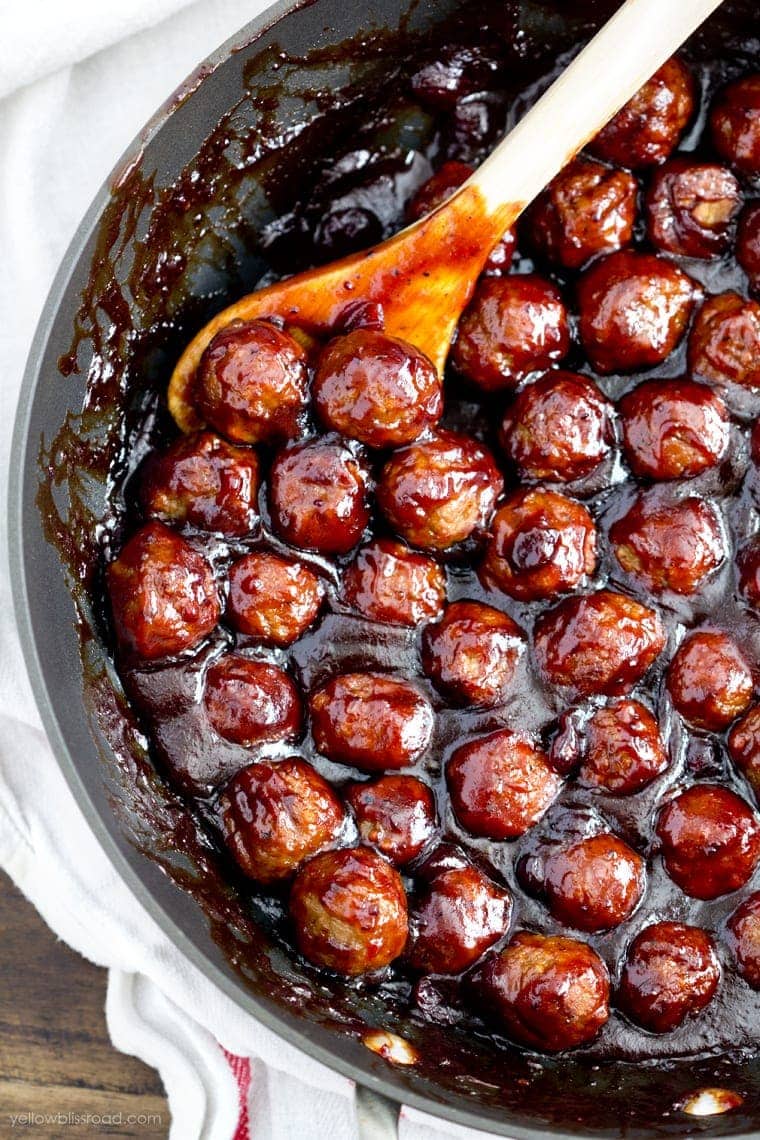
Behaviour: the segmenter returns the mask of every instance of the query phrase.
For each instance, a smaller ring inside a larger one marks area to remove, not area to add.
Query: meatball
[[[636,476],[660,480],[690,478],[716,465],[726,452],[729,443],[730,423],[726,407],[721,398],[708,387],[685,378],[646,380],[624,396],[619,405],[622,423],[623,443],[627,462]]]
[[[434,57],[424,62],[412,77],[411,86],[414,95],[425,105],[437,112],[454,110],[465,96],[487,89],[493,83],[493,76],[499,65],[499,58],[479,45],[456,44],[443,46],[436,51]]]
[[[408,222],[415,222],[431,213],[451,197],[454,192],[473,174],[473,167],[465,163],[454,161],[446,161],[437,172],[420,187],[407,206],[406,213]],[[490,254],[485,266],[486,271],[500,271],[511,264],[515,247],[515,236],[513,230],[508,229]]]
[[[220,799],[220,813],[225,842],[236,861],[245,874],[259,883],[268,884],[287,878],[294,873],[302,862],[335,842],[343,827],[344,813],[340,800],[327,782],[306,762],[295,756],[276,762],[265,760],[249,765],[236,774],[226,787]]]
[[[591,380],[579,374],[562,370],[550,372],[520,390],[507,410],[501,428],[501,443],[506,454],[515,465],[520,479],[570,482],[590,474],[610,451],[610,417],[611,407]]]
[[[430,704],[413,684],[380,673],[345,673],[334,678],[311,697],[312,730],[316,747],[331,760],[369,771],[403,768],[414,763],[429,745],[434,724],[434,715]]]
[[[736,963],[737,971],[753,989],[760,989],[760,890],[750,895],[733,913],[728,920],[727,925],[728,943]]]
[[[627,843],[610,833],[601,833],[583,839],[568,846],[553,849],[544,862],[543,890],[552,916],[566,925],[588,932],[598,932],[613,928],[630,917],[642,897],[645,885],[645,862]]]
[[[610,163],[634,169],[660,164],[672,153],[694,112],[696,95],[696,87],[692,74],[680,59],[673,57],[652,76],[596,136],[588,148],[592,154]]]
[[[446,768],[446,779],[453,810],[460,824],[473,835],[498,840],[512,840],[523,834],[541,818],[561,790],[562,781],[550,765],[547,756],[527,738],[508,729],[502,729],[463,744],[453,752]]]
[[[404,888],[398,872],[377,853],[365,846],[324,852],[309,860],[296,875],[290,895],[289,907],[299,951],[311,962],[340,974],[351,976],[374,972],[385,967],[402,953],[407,937],[407,903]]]
[[[601,590],[592,594],[568,598],[539,618],[534,629],[534,652],[539,671],[547,684],[572,687],[579,695],[605,694],[612,695],[624,693],[644,676],[664,647],[666,634],[656,611],[624,595],[608,590]]]
[[[738,555],[737,560],[739,571],[739,589],[748,603],[755,608],[760,608],[760,535],[755,535],[741,550]]]
[[[580,339],[593,366],[599,373],[628,372],[651,367],[664,361],[676,347],[686,329],[694,304],[700,293],[699,285],[671,262],[651,254],[622,250],[596,262],[581,276],[577,288]]]
[[[292,679],[280,668],[265,662],[237,654],[230,653],[211,665],[206,674],[204,705],[210,724],[221,737],[234,743],[249,747],[275,741],[290,741],[298,738],[302,731],[303,714],[301,701],[298,690]]]
[[[467,865],[444,870],[435,876],[413,905],[410,916],[410,938],[407,954],[410,965],[421,972],[440,974],[457,974],[468,968],[505,933],[509,924],[512,906],[511,894],[487,878],[480,869]]]
[[[474,980],[476,999],[486,1015],[500,1026],[518,1044],[545,1052],[559,1052],[592,1042],[609,1018],[609,975],[604,963],[589,945],[571,938],[522,931],[515,935],[506,948],[489,956],[478,971]]]
[[[656,829],[667,874],[686,894],[699,899],[713,899],[741,888],[751,877],[760,858],[760,824],[755,813],[745,801],[726,788],[711,784],[699,784],[686,789],[669,802],[660,813]]]
[[[586,724],[584,759],[578,776],[584,784],[618,795],[630,795],[640,791],[668,767],[668,757],[657,721],[650,711],[638,700],[625,699],[598,709]]]
[[[611,169],[599,163],[580,158],[567,165],[539,197],[529,211],[527,223],[531,243],[538,253],[552,263],[571,269],[578,269],[593,257],[619,249],[631,243],[636,213],[638,182],[626,171]]]
[[[744,299],[736,292],[728,292],[709,298],[700,308],[691,331],[688,344],[688,363],[691,373],[698,378],[720,385],[732,383],[751,388],[760,388],[760,303]]]
[[[680,256],[701,259],[715,258],[726,252],[731,245],[732,225],[741,207],[742,199],[739,183],[729,169],[716,163],[696,163],[686,158],[674,158],[653,176],[646,198],[647,233],[650,242],[659,250]]]
[[[459,601],[449,605],[440,621],[427,627],[422,642],[422,661],[424,670],[442,692],[462,704],[490,706],[503,700],[525,643],[525,633],[506,613],[487,605],[472,601]]]
[[[430,440],[413,444],[396,452],[384,466],[378,483],[377,498],[380,508],[390,524],[400,535],[415,546],[435,551],[447,549],[488,525],[497,499],[503,489],[503,480],[489,451],[473,438],[451,432],[441,432]]]
[[[756,293],[760,293],[760,203],[755,203],[748,206],[741,215],[737,231],[736,247],[735,251],[737,260],[749,279],[750,289]]]
[[[593,519],[583,505],[550,490],[526,489],[511,495],[493,518],[479,574],[484,585],[496,587],[515,599],[526,601],[550,598],[579,586],[586,575],[592,574],[596,565],[596,531]]]
[[[720,977],[720,966],[711,938],[702,929],[676,922],[659,922],[647,927],[638,934],[629,947],[618,988],[617,1003],[630,1019],[651,1033],[664,1033],[676,1029],[689,1016],[697,1013],[708,1005],[715,993]]]
[[[141,467],[139,490],[140,504],[146,517],[235,537],[248,535],[257,527],[259,520],[257,501],[260,481],[259,460],[254,450],[230,444],[210,432],[201,432],[195,435],[179,439],[163,453],[151,455]]]
[[[417,857],[434,834],[436,826],[436,814],[433,793],[427,785],[415,777],[406,775],[386,775],[375,781],[351,785],[346,793],[346,798],[355,816],[361,840],[366,844],[376,847],[387,859],[401,867]]]
[[[470,304],[462,316],[452,354],[452,362],[462,374],[487,392],[513,387],[530,372],[541,371],[565,357],[571,344],[567,311],[559,291],[552,283],[534,274],[481,279]]]
[[[609,533],[614,555],[621,567],[641,585],[655,594],[671,591],[681,595],[692,595],[722,563],[726,554],[719,516],[714,506],[694,496],[672,501],[651,493],[639,496],[627,513],[613,524]]]
[[[198,367],[195,384],[196,400],[200,414],[218,431],[233,441],[248,443],[268,442],[291,438],[299,434],[308,399],[308,376],[305,352],[294,338],[264,319],[248,322],[233,322],[215,335],[204,352]]]
[[[342,596],[349,605],[365,617],[378,622],[413,627],[436,617],[442,612],[446,598],[446,577],[440,566],[430,557],[410,550],[402,543],[388,539],[377,539],[362,548],[344,574]]]
[[[756,797],[760,797],[760,705],[755,705],[747,711],[732,728],[728,737],[728,750],[733,762],[751,786]]]
[[[360,328],[330,342],[321,354],[312,387],[312,394],[318,415],[327,427],[374,448],[394,447],[411,442],[441,417],[443,402],[441,382],[434,365],[423,353],[405,341],[371,329]]]
[[[324,591],[320,577],[305,564],[264,551],[258,551],[247,555],[232,564],[229,573],[229,594],[226,613],[229,620],[236,630],[271,645],[286,647],[298,639],[315,620],[323,602]]]
[[[674,655],[668,671],[667,684],[670,697],[677,711],[694,727],[714,731],[722,731],[747,708],[752,698],[754,686],[751,668],[738,647],[727,634],[716,630],[701,630],[687,636]]]
[[[270,506],[273,526],[281,538],[295,546],[325,554],[344,554],[351,550],[360,539],[369,520],[368,492],[369,474],[361,458],[340,441],[332,439],[316,439],[285,448],[274,460],[270,476]]]
[[[712,107],[709,121],[713,144],[718,153],[738,171],[749,179],[756,179],[760,174],[760,74],[752,74],[728,85],[719,94]]]
[[[133,535],[107,569],[107,582],[115,631],[121,646],[148,660],[176,654],[199,644],[217,624],[222,609],[212,567],[205,558],[184,539],[159,522],[149,522]]]

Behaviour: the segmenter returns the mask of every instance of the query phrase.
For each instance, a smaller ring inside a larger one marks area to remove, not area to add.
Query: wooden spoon
[[[193,381],[201,355],[215,334],[233,321],[275,316],[314,335],[329,336],[347,305],[361,300],[382,304],[387,332],[416,344],[442,372],[456,326],[491,250],[528,204],[705,20],[723,0],[627,0],[465,184],[431,214],[369,250],[289,278],[247,296],[220,312],[194,337],[178,361],[170,381],[167,404],[179,427],[187,433],[203,426],[193,402]]]

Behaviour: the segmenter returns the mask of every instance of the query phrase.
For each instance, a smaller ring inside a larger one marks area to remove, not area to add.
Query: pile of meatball
[[[760,892],[745,890],[719,932],[639,912],[654,860],[687,898],[712,901],[748,886],[760,861],[760,704],[754,704],[757,664],[706,604],[692,625],[675,619],[680,601],[705,598],[721,573],[748,614],[760,606],[760,544],[753,513],[737,550],[715,488],[734,448],[749,448],[747,481],[760,460],[760,428],[752,431],[745,401],[760,385],[760,204],[752,201],[760,179],[760,74],[743,76],[719,90],[708,109],[698,157],[675,149],[698,114],[698,83],[676,57],[664,65],[547,189],[494,251],[461,320],[450,358],[451,377],[500,419],[491,446],[470,432],[442,427],[448,388],[420,350],[384,332],[381,306],[353,307],[331,339],[319,344],[278,318],[233,324],[216,334],[200,362],[192,394],[206,428],[151,454],[137,472],[141,523],[106,570],[119,661],[153,667],[194,656],[221,622],[229,636],[203,672],[198,699],[215,734],[251,751],[250,762],[213,794],[219,828],[231,856],[256,889],[286,898],[294,944],[310,964],[373,984],[392,968],[413,979],[453,975],[471,1007],[513,1042],[540,1051],[563,1051],[592,1042],[615,1010],[648,1033],[666,1034],[705,1009],[721,989],[721,953],[750,987],[760,988]],[[328,612],[358,616],[368,639],[378,625],[400,627],[416,638],[419,672],[342,671],[307,692],[288,653]],[[604,820],[604,796],[636,797],[660,781],[676,763],[652,695],[659,685],[671,714],[692,738],[724,741],[745,796],[719,782],[682,774],[656,802],[650,841],[638,851]],[[488,864],[477,841],[508,845],[537,826],[569,783],[589,792],[595,826],[537,843],[516,869],[521,891],[543,903],[549,930],[523,928],[514,916],[520,901]],[[562,713],[541,739],[507,725],[462,740],[425,767],[439,710],[507,707],[520,667]],[[465,163],[446,161],[408,204],[409,221],[438,206],[471,172]],[[689,266],[737,261],[736,289],[711,296]],[[588,939],[633,920],[623,961],[606,963]],[[441,69],[417,83],[419,99],[457,96]],[[624,512],[600,527],[605,490],[627,484]],[[464,565],[474,570],[478,596],[449,600],[451,581]],[[546,274],[510,272],[516,242]],[[336,781],[319,773],[315,753],[345,773]],[[562,367],[571,350],[585,359],[589,375]],[[676,351],[683,367],[656,374]],[[551,275],[569,275],[574,287],[561,289]]]

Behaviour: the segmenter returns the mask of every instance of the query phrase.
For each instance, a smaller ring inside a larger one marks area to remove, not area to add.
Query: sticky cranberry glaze
[[[120,550],[104,571],[107,605],[120,674],[163,774],[194,808],[228,863],[235,889],[265,899],[275,936],[318,980],[379,990],[417,1016],[532,1050],[639,1059],[752,1047],[760,1035],[760,536],[760,363],[759,246],[760,78],[745,61],[694,62],[687,52],[665,65],[545,191],[492,253],[459,325],[444,378],[415,347],[384,332],[382,305],[349,306],[341,325],[320,343],[280,319],[236,323],[213,338],[196,373],[194,399],[204,429],[190,437],[150,432],[124,487],[129,513]],[[301,267],[291,238],[306,235],[315,262],[357,249],[445,202],[497,138],[510,105],[534,97],[507,91],[499,50],[453,48],[419,63],[406,93],[428,126],[404,176],[363,184],[355,154],[340,155],[315,194],[263,238],[282,272]]]

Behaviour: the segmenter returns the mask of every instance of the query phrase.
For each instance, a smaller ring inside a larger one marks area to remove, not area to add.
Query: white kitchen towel
[[[99,848],[57,768],[44,735],[27,681],[12,615],[5,526],[0,526],[0,862],[56,933],[79,952],[110,971],[107,1014],[113,1044],[157,1067],[165,1084],[172,1116],[171,1140],[297,1140],[356,1140],[351,1083],[305,1056],[242,1013],[183,958],[115,874]],[[5,414],[0,419],[0,487],[7,486],[12,415],[35,325],[53,275],[79,220],[99,186],[141,125],[201,59],[266,6],[262,0],[117,0],[105,5],[88,0],[28,0],[23,4],[4,4],[0,57],[0,243],[0,391]],[[473,1133],[404,1111],[401,1133],[410,1140],[432,1140],[442,1134],[475,1137]],[[244,1061],[231,1063],[218,1044]]]

